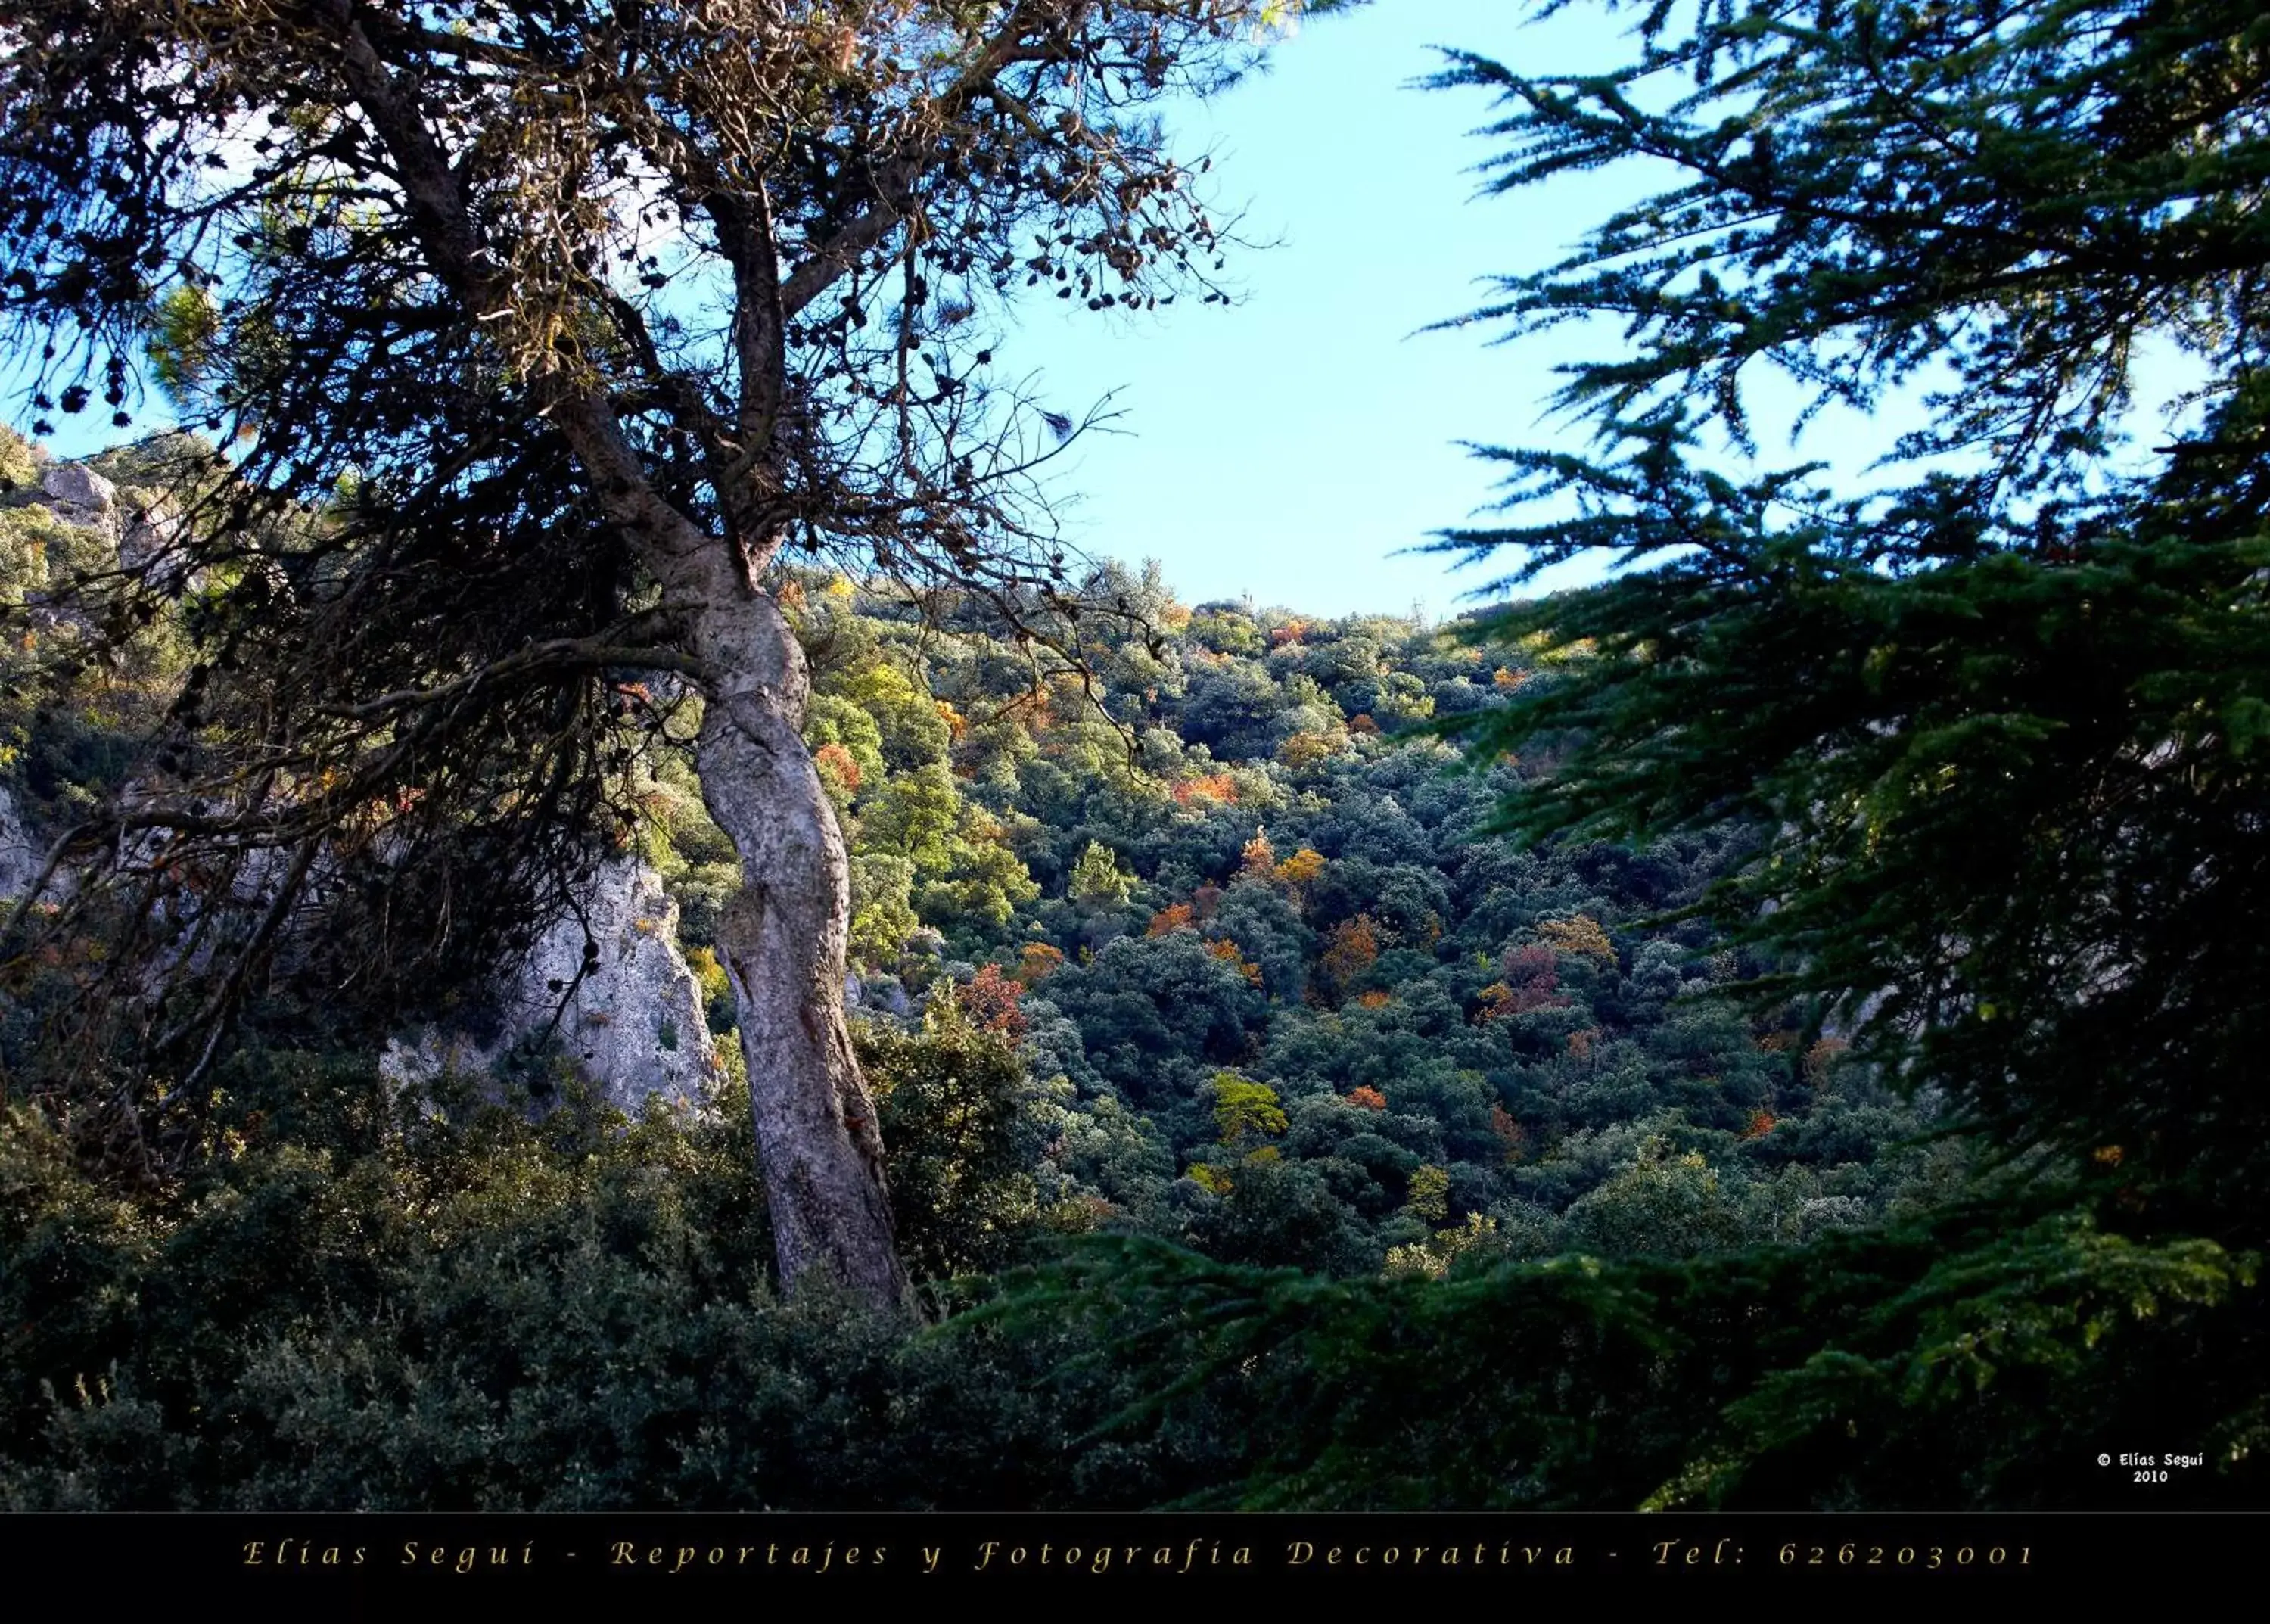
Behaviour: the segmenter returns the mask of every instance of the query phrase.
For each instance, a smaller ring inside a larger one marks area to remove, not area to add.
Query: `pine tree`
[[[1562,260],[1520,277],[1474,318],[1529,335],[1567,322],[1613,323],[1628,340],[1568,367],[1557,403],[1592,433],[1590,449],[1505,449],[1507,523],[1444,533],[1438,545],[1479,556],[1514,549],[1522,561],[1507,585],[1590,554],[1616,566],[1606,584],[1515,604],[1491,630],[1540,661],[1532,678],[1471,729],[1489,756],[1554,735],[1572,753],[1551,779],[1518,794],[1507,819],[1531,836],[1655,832],[1746,821],[1756,832],[1752,857],[1715,897],[1719,915],[1782,967],[1755,989],[1805,997],[1911,1081],[1946,1087],[1960,1112],[2012,1147],[2049,1146],[2261,1232],[2270,1099],[2270,32],[2259,7],[2237,0],[1707,0],[1647,10],[1623,66],[1584,78],[1534,77],[1458,55],[1438,83],[1495,92],[1504,108],[1492,187],[1507,195],[1554,178],[1643,159],[1662,188],[1595,225]],[[1754,380],[1777,370],[1814,409],[1882,412],[1859,428],[1881,459],[1866,488],[1754,455]],[[2189,411],[2166,434],[2138,422],[2151,352],[2189,386]],[[1867,426],[1910,403],[1916,426],[1898,434]]]
[[[78,896],[121,899],[125,947],[197,908],[199,949],[116,982],[150,1078],[197,1079],[314,892],[366,898],[369,967],[391,972],[464,928],[477,900],[585,863],[626,744],[627,681],[654,675],[701,698],[697,752],[704,800],[738,854],[744,884],[716,943],[736,1001],[783,1279],[820,1267],[876,1305],[904,1302],[874,1109],[845,1030],[848,857],[826,784],[800,734],[811,684],[777,589],[784,559],[818,553],[855,573],[964,593],[1013,617],[1078,609],[1031,474],[1078,426],[988,382],[1004,301],[1028,286],[1102,312],[1219,291],[1211,278],[1226,241],[1146,107],[1228,82],[1300,5],[1257,0],[708,0],[694,5],[345,0],[153,6],[127,0],[25,0],[0,25],[0,315],[32,363],[36,433],[100,394],[123,426],[140,404],[145,355],[183,413],[229,449],[203,456],[184,578],[207,579],[183,700],[133,794],[70,830],[59,854],[87,869]],[[105,585],[103,608],[130,628],[167,611],[145,570]],[[336,885],[342,828],[399,854]]]

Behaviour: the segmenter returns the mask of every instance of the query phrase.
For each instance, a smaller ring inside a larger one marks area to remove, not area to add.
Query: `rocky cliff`
[[[650,1098],[699,1109],[707,1104],[723,1072],[704,1018],[702,993],[678,945],[678,906],[667,897],[656,871],[642,862],[620,858],[604,866],[579,907],[546,931],[528,959],[497,978],[501,1020],[486,1034],[434,1028],[390,1045],[382,1064],[387,1077],[398,1083],[429,1080],[445,1069],[483,1070],[531,1037],[556,1030],[567,1057],[616,1107],[634,1115]],[[587,968],[586,940],[597,949]]]
[[[382,1066],[397,1084],[430,1079],[447,1069],[486,1069],[538,1036],[557,1033],[566,1057],[614,1104],[633,1114],[654,1098],[699,1109],[708,1103],[723,1073],[705,1020],[702,992],[679,947],[677,908],[653,868],[627,857],[605,864],[575,909],[549,928],[523,963],[501,968],[491,987],[474,1003],[486,1012],[472,1030],[429,1028],[390,1043]],[[54,462],[19,442],[11,474],[19,492],[11,505],[44,512],[105,557],[171,592],[196,583],[179,555],[181,521],[170,501],[157,493],[122,487],[84,463]],[[0,901],[23,894],[45,862],[44,836],[29,827],[19,798],[0,780]],[[587,961],[587,939],[597,954]]]
[[[45,856],[26,827],[12,794],[4,784],[0,784],[0,901],[10,901],[22,894],[37,875]]]

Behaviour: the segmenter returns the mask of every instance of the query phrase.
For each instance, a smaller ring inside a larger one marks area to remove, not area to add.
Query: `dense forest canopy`
[[[1754,966],[1705,926],[1660,918],[1696,899],[1740,845],[1724,836],[1524,853],[1479,837],[1502,792],[1548,758],[1466,774],[1424,723],[1499,707],[1538,670],[1404,619],[1317,621],[1242,604],[1179,604],[1159,577],[1110,569],[1088,586],[1139,605],[1153,634],[1105,637],[1092,666],[1034,686],[1030,656],[978,604],[954,624],[816,572],[785,593],[815,674],[808,735],[849,841],[855,1028],[879,1087],[906,1254],[939,1305],[1073,1237],[1162,1238],[1231,1264],[1420,1281],[1570,1250],[1695,1258],[1811,1239],[1925,1211],[1963,1183],[1967,1153],[1843,1057],[1843,1043],[1792,1006],[1754,1017],[1727,995]],[[385,1072],[351,1019],[327,1029],[286,975],[250,1011],[201,1124],[197,1170],[159,1203],[170,1218],[99,1242],[76,1205],[65,1139],[18,1116],[20,1331],[10,1363],[32,1381],[95,1362],[122,1328],[88,1315],[89,1266],[154,1281],[186,1246],[226,1272],[291,1240],[286,1296],[341,1292],[420,1315],[464,1247],[508,1239],[513,1272],[562,1288],[558,1250],[603,1198],[630,1205],[582,1240],[670,1302],[715,1291],[760,1325],[770,1310],[716,1272],[762,1269],[767,1227],[732,1161],[747,1131],[733,1107],[688,1121],[664,1112],[624,1140],[580,1094],[568,1031],[538,1032],[500,1078],[437,1080],[448,1115]],[[659,871],[719,1034],[738,1017],[712,945],[739,874],[680,749],[636,765],[634,853]],[[144,715],[178,678],[157,657],[139,672],[107,671],[65,703],[9,706],[10,777],[24,817],[44,829],[94,787],[88,766],[128,744],[104,717]],[[69,982],[63,965],[27,984],[5,1036],[12,1076],[51,1079],[40,990]],[[299,1313],[264,1286],[194,1339],[213,1358],[235,1338],[255,1349]],[[340,1183],[397,1212],[375,1253],[305,1205]],[[13,534],[74,534],[31,481],[4,510]],[[161,1411],[208,1377],[153,1368],[126,1377]],[[221,1242],[208,1224],[260,1205],[262,1238]],[[425,1006],[441,1021],[477,1020],[478,985]],[[517,1355],[476,1383],[501,1393],[535,1376]],[[216,1457],[209,1493],[263,1494]],[[245,1355],[222,1358],[232,1391],[253,1377]],[[130,493],[131,455],[99,462]],[[57,1413],[31,1401],[19,1413],[51,1430]],[[41,1101],[70,1109],[66,1078]],[[184,1285],[180,1313],[212,1300]]]
[[[1621,567],[1605,582],[1445,625],[1178,600],[1156,567],[1088,567],[968,537],[990,509],[947,466],[793,437],[740,498],[845,524],[862,492],[944,472],[907,544],[945,549],[925,573],[850,525],[809,550],[752,547],[728,478],[748,472],[700,415],[792,373],[813,410],[901,419],[916,343],[869,352],[857,300],[797,339],[811,374],[684,358],[626,337],[670,301],[526,268],[501,357],[449,371],[429,414],[414,371],[478,327],[446,234],[397,219],[346,260],[426,299],[431,324],[375,359],[363,336],[256,330],[365,226],[304,165],[400,162],[380,79],[275,124],[299,189],[208,307],[137,283],[110,329],[189,400],[334,382],[354,357],[429,479],[323,439],[233,441],[186,423],[80,464],[0,434],[0,1505],[392,1507],[2015,1507],[2135,1503],[2076,1464],[2112,1440],[2181,1440],[2204,1458],[2157,1503],[2259,1503],[2265,536],[2259,349],[2269,32],[2245,7],[2044,1],[1748,7],[1730,0],[1602,16],[1636,25],[1627,69],[1553,80],[1454,53],[1440,83],[1500,97],[1502,190],[1630,160],[1661,189],[1478,314],[1516,332],[1592,321],[1598,357],[1568,374],[1589,450],[1502,449],[1504,524],[1443,533],[1524,576],[1586,551]],[[1183,4],[750,7],[815,101],[708,75],[776,58],[700,36],[672,81],[691,123],[620,122],[649,159],[752,99],[819,131],[755,189],[805,197],[794,228],[733,238],[750,175],[694,176],[720,256],[784,266],[886,221],[901,337],[933,293],[913,168],[846,201],[814,178],[1006,39],[1007,58],[1076,102],[1057,124],[1001,86],[938,179],[965,225],[1098,199],[1076,159],[1168,165],[1145,125],[1081,135],[1096,85],[1208,50],[1278,9]],[[472,9],[446,41],[380,8],[219,8],[248,39],[296,48],[341,29],[478,129],[499,76],[577,54],[632,11]],[[577,1022],[607,875],[634,874],[630,936],[663,938],[706,1034],[643,1009],[649,1048],[714,1067],[700,1099],[625,1101]],[[174,195],[135,183],[74,203],[79,235],[44,233],[81,160],[24,135],[0,147],[21,277],[9,296],[101,299],[93,250]],[[891,1195],[873,1268],[807,1267],[780,1111],[827,1098]],[[1861,489],[1750,445],[1753,377],[1777,367],[1821,403],[1930,406]],[[767,886],[788,881],[726,778],[805,805],[827,858],[812,940],[780,943]],[[125,8],[33,8],[52,32],[6,70],[21,97],[142,26]],[[565,147],[467,149],[498,236],[558,177]],[[498,987],[539,933],[583,931],[582,966],[513,1017]],[[755,1027],[794,1007],[841,1031],[816,1096]],[[2187,415],[2132,419],[2149,343],[2195,369]],[[724,620],[795,690],[739,702]],[[731,542],[740,586],[684,597],[683,560]],[[820,23],[903,26],[931,79]],[[594,481],[602,407],[636,454]]]

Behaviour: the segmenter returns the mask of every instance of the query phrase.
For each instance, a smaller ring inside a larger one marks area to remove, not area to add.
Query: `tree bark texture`
[[[801,731],[809,686],[801,650],[780,608],[758,583],[782,544],[780,426],[788,393],[787,325],[917,211],[914,181],[934,156],[930,141],[876,153],[861,208],[786,269],[758,153],[753,184],[651,114],[652,86],[634,78],[611,90],[604,115],[647,145],[645,154],[712,226],[734,281],[732,347],[740,398],[727,419],[662,360],[635,307],[597,293],[645,369],[645,393],[682,416],[678,426],[704,441],[721,512],[699,521],[663,497],[627,433],[618,389],[576,365],[537,367],[538,390],[614,522],[630,537],[685,629],[680,646],[701,671],[708,704],[697,755],[705,802],[739,856],[744,891],[724,922],[720,954],[738,998],[760,1160],[785,1287],[824,1269],[872,1307],[903,1312],[914,1301],[896,1247],[875,1108],[851,1049],[842,1004],[849,908],[848,851]],[[438,278],[477,324],[510,315],[523,302],[508,256],[491,250],[471,205],[465,177],[477,142],[449,149],[426,117],[446,37],[397,26],[381,34],[411,58],[390,63],[348,0],[327,0],[338,71],[387,155],[409,226]],[[1003,71],[1059,48],[1033,42],[1039,11],[1020,4],[930,108],[948,122],[993,90]],[[511,64],[580,84],[590,64],[533,63],[523,43],[505,53]],[[547,362],[568,360],[540,299],[535,348]],[[557,180],[539,166],[527,181],[540,192]],[[1095,152],[1079,145],[1073,156],[1088,167]]]
[[[783,1287],[818,1270],[833,1275],[862,1301],[883,1308],[911,1305],[911,1287],[896,1250],[876,1109],[851,1048],[842,1001],[850,901],[848,854],[832,805],[800,734],[809,686],[802,651],[777,606],[764,593],[746,588],[731,601],[700,611],[694,629],[698,656],[717,673],[699,741],[698,768],[706,805],[739,856],[744,890],[724,916],[717,947],[738,1001],[756,1142]]]
[[[740,856],[744,892],[724,922],[720,954],[737,997],[760,1164],[784,1290],[824,1269],[871,1308],[909,1312],[914,1298],[896,1248],[875,1109],[852,1051],[842,1000],[849,914],[848,856],[840,827],[800,732],[810,686],[801,649],[779,608],[758,584],[757,573],[777,550],[777,538],[732,538],[709,534],[657,493],[604,392],[570,386],[555,393],[548,410],[685,621],[686,650],[706,672],[707,708],[696,760],[706,804]],[[478,268],[475,235],[454,174],[415,109],[359,31],[347,32],[341,65],[350,85],[395,156],[413,224],[438,272],[472,308],[503,308],[510,293],[500,274]],[[778,320],[767,332],[767,375],[778,384]]]

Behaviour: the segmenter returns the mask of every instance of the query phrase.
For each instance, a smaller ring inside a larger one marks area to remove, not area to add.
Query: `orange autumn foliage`
[[[1193,909],[1191,904],[1177,903],[1154,913],[1146,934],[1151,938],[1165,937],[1176,931],[1193,928]]]
[[[1065,954],[1052,945],[1042,943],[1028,943],[1023,946],[1014,977],[1020,985],[1029,988],[1043,980],[1065,962]]]
[[[1343,986],[1370,967],[1378,958],[1379,949],[1376,923],[1369,915],[1361,915],[1335,927],[1319,964],[1327,979],[1336,985]]]
[[[1275,866],[1274,877],[1280,883],[1296,888],[1306,886],[1321,876],[1326,865],[1326,859],[1313,849],[1303,847]]]
[[[1385,1111],[1387,1105],[1384,1094],[1368,1086],[1359,1086],[1349,1092],[1344,1098],[1350,1104],[1370,1111]]]
[[[1177,805],[1187,806],[1197,801],[1233,806],[1238,804],[1239,793],[1235,782],[1227,772],[1183,780],[1172,785],[1169,792]]]
[[[1490,1123],[1492,1132],[1504,1148],[1504,1161],[1510,1165],[1521,1160],[1526,1145],[1526,1134],[1520,1125],[1501,1103],[1492,1102]]]
[[[1616,950],[1600,924],[1589,916],[1580,913],[1563,919],[1540,921],[1537,927],[1539,933],[1554,950],[1569,954],[1595,958],[1611,968],[1617,964]]]
[[[823,779],[847,793],[856,793],[861,786],[863,775],[856,760],[843,745],[833,742],[820,745],[813,753],[814,763]]]
[[[974,980],[958,989],[954,997],[964,1011],[982,1026],[1015,1040],[1023,1037],[1028,1027],[1028,1018],[1020,1006],[1024,989],[1017,981],[1003,975],[998,966],[990,963],[981,968]]]
[[[1551,948],[1533,944],[1508,953],[1503,961],[1506,978],[1484,989],[1480,995],[1481,1006],[1475,1018],[1480,1024],[1543,1009],[1566,1007],[1569,998],[1558,993],[1558,975],[1555,957]]]
[[[1251,984],[1257,987],[1262,983],[1262,972],[1257,965],[1245,959],[1236,943],[1222,938],[1207,943],[1207,952],[1213,957],[1233,967]]]

